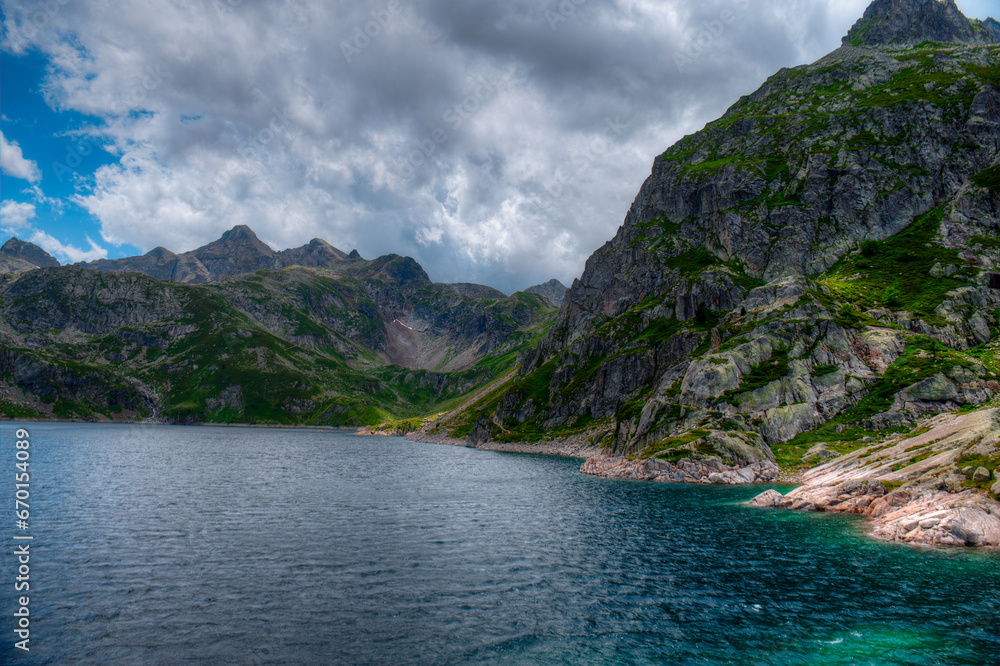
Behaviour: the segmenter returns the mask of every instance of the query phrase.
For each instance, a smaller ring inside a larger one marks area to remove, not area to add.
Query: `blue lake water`
[[[0,424],[0,506],[10,507],[0,566],[0,659],[5,663],[248,663],[271,664],[360,663],[999,664],[1000,660],[1000,558],[996,553],[919,549],[879,543],[864,537],[864,522],[842,517],[757,510],[740,505],[764,487],[679,486],[606,480],[578,474],[579,461],[411,443],[397,438],[362,438],[334,431],[24,423],[31,435],[31,522],[27,533],[14,529],[14,423]],[[31,652],[14,649],[14,534],[31,534]]]

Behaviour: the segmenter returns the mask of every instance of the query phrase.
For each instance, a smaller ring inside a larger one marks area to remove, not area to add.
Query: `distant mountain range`
[[[220,239],[192,251],[177,254],[163,247],[155,248],[144,255],[110,260],[104,259],[77,264],[97,271],[141,273],[157,279],[193,284],[199,284],[262,270],[278,270],[294,266],[310,268],[331,268],[363,259],[356,249],[348,254],[318,238],[301,247],[275,251],[259,239],[249,226],[239,224],[223,234]],[[0,272],[15,273],[31,269],[59,266],[59,262],[45,251],[32,243],[10,238],[0,249]],[[465,283],[447,285],[456,293],[473,298],[502,298],[507,295],[491,287]],[[566,290],[565,286],[555,279],[529,288],[524,292],[540,294],[554,305],[559,305]]]
[[[540,337],[565,289],[554,281],[511,296],[481,284],[434,284],[415,260],[393,254],[366,261],[356,251],[347,254],[318,239],[298,248],[277,252],[261,242],[249,227],[237,226],[212,243],[181,255],[159,247],[143,256],[62,266],[37,246],[12,238],[0,249],[0,308],[4,324],[0,331],[0,414],[95,419],[132,419],[146,415],[177,422],[210,422],[360,424],[420,414],[510,370],[520,352]]]

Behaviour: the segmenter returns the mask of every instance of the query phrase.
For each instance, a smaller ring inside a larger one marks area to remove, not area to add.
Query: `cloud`
[[[127,3],[56,3],[43,29],[23,29],[44,3],[4,2],[7,50],[38,48],[51,60],[43,90],[51,105],[101,118],[90,132],[120,158],[94,173],[94,187],[74,200],[99,220],[104,241],[149,249],[159,244],[181,252],[210,241],[235,224],[247,223],[274,248],[301,245],[315,236],[368,257],[391,252],[413,255],[436,281],[481,281],[510,291],[555,277],[567,283],[580,274],[587,257],[615,233],[657,155],[685,134],[698,130],[779,68],[814,61],[832,49],[866,6],[867,0],[702,0],[593,0],[583,3],[517,0],[401,0],[392,13],[387,0],[332,3],[321,0],[257,1],[138,0]],[[683,68],[674,58],[687,52]]]
[[[5,201],[0,204],[0,230],[6,233],[14,234],[22,230],[30,229],[30,223],[35,217],[36,213],[36,209],[33,204],[13,201]]]
[[[0,131],[0,170],[10,176],[34,183],[41,180],[41,172],[35,162],[24,158],[21,148],[16,142],[9,142]]]
[[[107,251],[96,244],[89,236],[87,240],[90,246],[90,250],[84,250],[69,244],[65,244],[43,231],[34,230],[28,240],[60,259],[71,262],[91,261],[107,257]]]
[[[87,236],[87,241],[91,247],[86,251],[70,244],[63,243],[46,232],[33,228],[32,223],[36,216],[36,208],[34,204],[22,202],[5,201],[0,204],[0,228],[3,232],[18,236],[41,247],[61,260],[73,262],[84,261],[90,261],[107,257],[107,250],[101,247]]]

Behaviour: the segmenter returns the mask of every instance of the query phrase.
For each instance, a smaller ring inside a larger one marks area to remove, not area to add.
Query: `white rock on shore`
[[[925,431],[912,437],[902,436],[837,458],[806,473],[803,477],[804,485],[783,496],[772,489],[748,502],[753,506],[859,514],[872,518],[872,536],[886,540],[949,546],[1000,546],[1000,503],[990,498],[983,491],[964,487],[968,480],[983,482],[983,471],[977,468],[966,474],[956,466],[963,455],[996,456],[1000,442],[1000,409],[987,409],[963,415],[945,415],[929,420]],[[892,492],[887,485],[906,484]],[[991,491],[997,494],[1000,484],[994,484]]]

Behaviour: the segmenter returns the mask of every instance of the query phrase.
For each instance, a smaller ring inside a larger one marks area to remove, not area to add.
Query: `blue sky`
[[[3,28],[0,55],[0,243],[13,236],[38,243],[63,262],[132,256],[160,245],[182,252],[212,241],[235,224],[247,223],[275,249],[305,244],[315,236],[368,257],[393,252],[414,256],[436,281],[478,281],[510,292],[555,277],[568,283],[581,272],[585,258],[614,234],[656,156],[682,136],[702,127],[779,68],[813,61],[832,50],[869,3],[865,0],[753,0],[749,0],[564,2],[383,0],[331,3],[314,0],[139,0],[127,3],[0,0]],[[962,0],[957,4],[970,17],[984,18],[997,9],[996,0]]]
[[[0,170],[0,195],[4,204],[12,202],[34,207],[34,217],[20,224],[16,215],[1,220],[0,242],[15,234],[45,246],[63,262],[96,258],[102,256],[128,256],[138,249],[127,245],[108,247],[101,237],[99,220],[74,202],[74,196],[92,189],[96,168],[116,161],[115,156],[104,150],[102,142],[88,136],[87,129],[101,123],[99,118],[81,114],[70,109],[55,108],[46,101],[42,88],[49,60],[41,52],[33,51],[19,56],[0,51],[0,109],[2,116],[0,128],[7,143],[18,146],[24,160],[34,163],[33,176],[25,178],[22,170],[12,176],[7,169]],[[39,237],[38,233],[48,234],[49,238]]]

